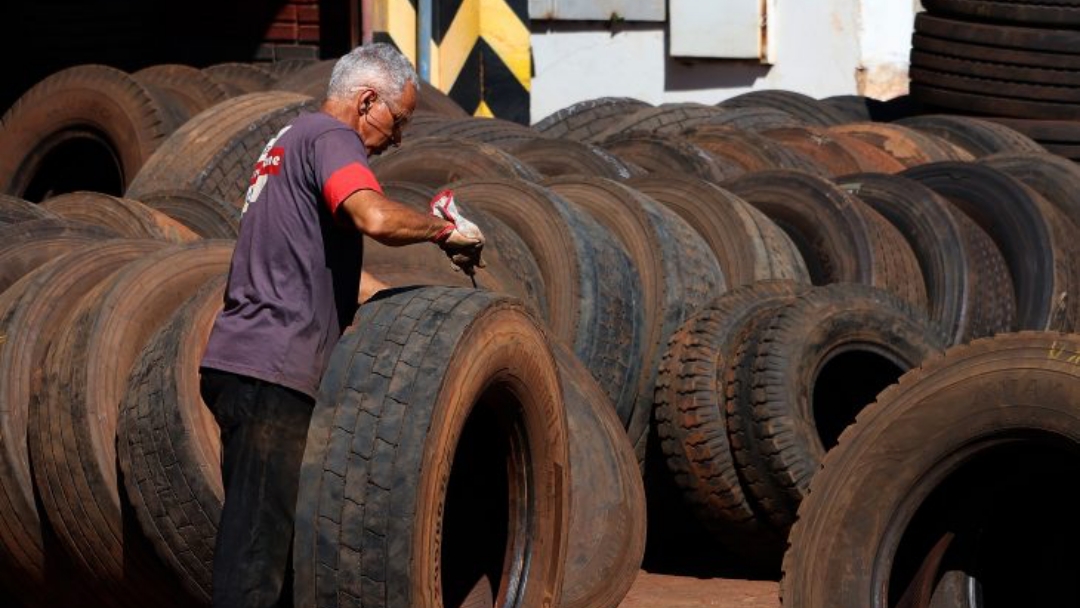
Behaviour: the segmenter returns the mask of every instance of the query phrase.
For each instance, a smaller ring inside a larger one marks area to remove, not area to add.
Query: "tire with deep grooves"
[[[605,130],[589,138],[588,141],[601,141],[610,136],[620,133],[638,132],[653,133],[664,135],[678,135],[697,124],[704,122],[723,114],[724,110],[715,106],[695,103],[672,103],[659,106],[643,108],[624,118]]]
[[[1073,329],[1077,321],[1080,302],[1067,296],[1077,290],[1076,238],[1074,225],[1040,195],[1019,181],[985,164],[949,162],[929,164],[905,171],[903,175],[919,181],[947,198],[986,231],[1000,250],[1008,266],[1016,294],[1017,329]]]
[[[1066,572],[1075,565],[1070,543],[1046,543],[1047,537],[1074,538],[1077,533],[1069,518],[1067,494],[1057,493],[1055,480],[1074,477],[1080,424],[1075,404],[1080,397],[1074,362],[1080,358],[1080,346],[1075,335],[1023,332],[961,345],[906,375],[864,410],[825,459],[792,530],[780,589],[784,604],[810,608],[895,605],[902,592],[925,583],[917,597],[927,603],[943,575],[952,570],[980,593],[980,599],[948,602],[948,606],[1001,602],[1017,606],[1031,600],[1042,606],[1067,603],[1072,594],[1067,577],[1058,577],[1050,563],[1061,563]],[[997,535],[989,516],[1016,494],[1045,496],[1018,517],[1016,507],[996,513]],[[994,577],[971,558],[989,561],[999,559],[995,572],[1011,573],[994,591]],[[960,547],[932,559],[941,540]],[[1003,529],[1022,534],[1027,542],[1011,542]],[[964,553],[974,539],[979,549]]]
[[[484,596],[523,606],[551,604],[560,594],[566,552],[569,478],[567,426],[555,363],[541,328],[515,301],[492,294],[453,288],[422,288],[381,295],[360,308],[354,327],[336,346],[323,381],[310,429],[301,473],[294,552],[296,605],[325,607],[338,606],[349,596],[366,605],[427,608],[456,604],[482,574],[494,588],[478,587]],[[489,495],[457,496],[470,482]],[[460,461],[486,454],[496,462],[466,464]],[[475,479],[478,465],[493,474]],[[484,427],[491,431],[485,436],[472,436]],[[491,510],[491,501],[504,506]]]
[[[200,237],[180,222],[137,201],[93,192],[72,192],[48,199],[40,204],[46,209],[65,219],[96,225],[115,232],[126,238],[140,238],[157,239],[178,243],[194,241]]]
[[[27,91],[0,117],[0,192],[24,196],[49,153],[65,141],[84,139],[101,145],[109,154],[108,162],[115,164],[120,188],[125,188],[169,132],[164,127],[164,110],[138,82],[124,72],[104,66],[83,65],[56,72]]]
[[[685,322],[671,339],[660,369],[655,398],[657,429],[666,462],[685,498],[693,507],[698,518],[731,551],[759,561],[774,554],[783,547],[782,539],[770,529],[745,492],[737,473],[727,427],[726,378],[741,336],[763,318],[810,286],[784,281],[761,281],[731,291],[718,298]]]
[[[286,124],[301,113],[315,109],[315,100],[293,93],[274,91],[247,94],[229,99],[200,114],[175,132],[146,163],[124,195],[138,201],[142,195],[161,190],[192,189],[231,202],[240,208],[250,180],[251,172],[265,144]]]
[[[213,322],[221,307],[225,275],[207,279],[194,293],[190,292],[154,335],[148,337],[123,389],[117,432],[117,454],[125,488],[142,530],[162,559],[202,605],[210,603],[213,554],[224,495],[220,463],[220,441],[213,417],[199,396],[198,364]]]
[[[902,374],[945,348],[946,340],[920,312],[886,292],[869,286],[848,284],[819,287],[799,294],[792,302],[780,308],[758,329],[760,335],[751,364],[749,400],[732,404],[747,415],[741,418],[750,440],[744,447],[755,452],[767,470],[757,472],[781,499],[778,508],[768,513],[769,520],[785,535],[795,519],[797,506],[804,497],[825,453],[846,426],[855,421],[855,414],[870,403],[881,390],[896,381]],[[821,416],[833,415],[826,425]],[[843,357],[860,359],[851,362]]]
[[[554,336],[564,341],[585,364],[620,411],[631,411],[642,362],[634,355],[640,351],[643,327],[640,284],[628,255],[614,235],[571,201],[543,187],[518,180],[488,180],[467,180],[452,186],[461,203],[487,212],[511,228],[526,244],[540,268],[548,307],[544,317]]]
[[[646,195],[619,183],[601,178],[569,177],[545,181],[545,186],[575,203],[616,236],[627,251],[639,277],[642,291],[643,337],[640,352],[635,355],[643,364],[632,410],[619,409],[619,415],[636,450],[639,461],[644,461],[646,436],[650,420],[657,371],[669,338],[686,318],[727,289],[726,281],[718,261],[702,237],[678,215]]]
[[[705,239],[719,262],[729,288],[767,279],[786,279],[806,283],[810,283],[809,274],[801,255],[790,238],[773,222],[761,212],[730,192],[712,183],[685,176],[668,175],[661,177],[643,177],[630,180],[628,185],[652,197],[677,213]]]

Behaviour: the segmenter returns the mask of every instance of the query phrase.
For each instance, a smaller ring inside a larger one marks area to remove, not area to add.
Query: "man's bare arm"
[[[436,217],[418,212],[375,191],[366,189],[355,192],[343,201],[337,213],[346,215],[360,232],[385,245],[392,246],[400,246],[432,240],[449,226],[449,222]]]

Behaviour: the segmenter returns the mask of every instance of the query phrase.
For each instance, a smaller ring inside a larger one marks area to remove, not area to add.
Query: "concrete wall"
[[[667,56],[667,26],[662,23],[626,23],[533,21],[532,34],[534,69],[531,104],[533,122],[577,101],[604,96],[629,96],[655,104],[686,101],[715,103],[750,90],[775,88],[798,91],[818,98],[842,94],[862,94],[884,100],[906,93],[909,46],[918,1],[870,0],[767,0],[768,65],[756,61],[715,59],[688,60]]]

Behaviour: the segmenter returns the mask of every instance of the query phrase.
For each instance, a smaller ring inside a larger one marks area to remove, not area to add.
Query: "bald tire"
[[[0,192],[23,197],[41,168],[42,160],[62,143],[73,139],[103,143],[119,174],[121,188],[130,184],[145,162],[169,134],[165,108],[153,98],[146,88],[129,75],[117,69],[96,65],[82,65],[55,72],[24,93],[0,118]]]
[[[1045,148],[1027,136],[1004,125],[971,117],[944,115],[925,115],[901,119],[895,123],[936,135],[968,151],[975,159],[999,153],[1045,153]]]
[[[655,395],[655,414],[660,446],[676,484],[698,518],[726,548],[760,564],[769,561],[783,546],[782,539],[764,523],[764,517],[751,501],[739,477],[728,436],[726,378],[734,361],[738,341],[762,319],[810,287],[787,281],[761,281],[728,292],[687,320],[671,338],[660,367]]]
[[[644,462],[646,438],[651,416],[656,374],[668,340],[684,320],[728,288],[718,261],[702,237],[678,215],[649,197],[617,182],[600,178],[566,177],[545,182],[546,186],[575,203],[615,235],[626,250],[639,277],[643,296],[643,337],[640,354],[642,369],[632,410],[618,410],[640,462]]]
[[[38,205],[21,198],[4,194],[0,194],[0,226],[14,224],[39,219],[55,218],[55,215],[49,212]]]
[[[556,366],[542,329],[520,304],[503,296],[456,288],[420,288],[383,293],[360,308],[352,330],[338,342],[326,371],[310,427],[301,475],[294,552],[296,605],[325,607],[338,606],[351,596],[366,605],[427,608],[460,603],[470,591],[490,604],[499,589],[528,606],[552,604],[559,595],[564,576],[569,510],[569,439]]]
[[[264,91],[270,88],[275,80],[271,73],[263,67],[253,63],[228,62],[212,65],[201,70],[219,84],[226,88],[231,97],[254,92]]]
[[[1074,369],[1080,350],[1076,336],[1049,332],[1023,332],[979,340],[954,348],[901,377],[898,384],[883,392],[842,436],[839,445],[827,455],[792,530],[780,590],[785,605],[815,608],[830,606],[883,606],[893,598],[882,597],[883,581],[904,571],[898,540],[913,535],[932,543],[947,536],[943,526],[952,523],[954,533],[977,526],[986,510],[1006,502],[1019,491],[1037,493],[1056,482],[1037,462],[1017,457],[1049,448],[1059,448],[1050,454],[1064,467],[1051,469],[1064,476],[1075,470],[1074,449],[1080,442],[1080,418],[1074,405],[1080,397]],[[958,500],[939,502],[946,509],[934,509],[934,518],[915,531],[912,516],[920,509],[933,508],[927,496],[970,465],[987,460],[994,453],[1007,459],[983,468],[985,482],[972,486],[952,485]],[[1045,589],[1060,592],[1069,579],[1048,575],[1047,583],[1019,587],[1028,599]],[[939,560],[940,567],[929,570],[931,586],[950,565]],[[1074,528],[1049,523],[1065,538],[1073,538]],[[1032,559],[1027,551],[1013,551],[1016,560]],[[1045,605],[1062,601],[1039,597],[1035,603]],[[1038,506],[1050,523],[1059,520]],[[978,569],[967,573],[979,582]],[[1009,510],[1011,528],[1016,509]],[[894,581],[901,592],[905,581]],[[1001,548],[992,546],[978,556]],[[1069,544],[1057,544],[1067,553]]]
[[[53,197],[40,204],[46,209],[63,218],[100,226],[128,238],[156,239],[176,243],[190,242],[201,238],[186,226],[166,214],[151,208],[137,201],[94,192],[74,192]]]
[[[534,169],[545,177],[556,177],[566,175],[587,175],[622,180],[645,174],[644,170],[634,164],[620,159],[598,146],[566,139],[536,138],[512,147],[511,154]]]
[[[732,364],[744,367],[735,373],[736,381],[729,386],[729,434],[738,435],[739,441],[733,440],[737,463],[748,490],[774,530],[785,536],[826,450],[832,446],[840,432],[874,396],[904,373],[945,348],[946,340],[921,312],[883,290],[863,285],[839,284],[806,290],[762,320],[753,330],[757,334]],[[865,376],[836,377],[821,374],[835,354],[847,352],[873,360],[863,369]]]
[[[187,297],[158,331],[147,340],[125,386],[117,431],[117,454],[125,488],[143,534],[149,539],[160,558],[194,598],[204,605],[210,603],[214,546],[224,497],[220,461],[220,438],[215,420],[199,395],[198,364],[214,320],[221,307],[225,275],[209,278]]]
[[[777,90],[760,90],[741,94],[717,104],[720,108],[735,108],[764,107],[780,110],[807,124],[819,126],[826,126],[842,124],[849,121],[844,114],[825,103],[803,94],[791,91]]]
[[[620,159],[637,165],[649,173],[677,173],[686,174],[710,181],[720,182],[744,173],[746,168],[731,160],[712,153],[680,136],[665,136],[652,134],[630,133],[619,133],[596,143]]]
[[[437,189],[460,180],[478,178],[518,178],[537,182],[541,177],[536,171],[508,153],[492,145],[479,142],[436,137],[423,137],[408,142],[398,148],[377,156],[372,162],[372,170],[380,181],[406,181],[418,183]]]
[[[153,209],[169,216],[185,226],[200,237],[210,239],[236,239],[239,230],[240,210],[233,204],[209,195],[192,190],[162,190],[143,195],[140,202]]]
[[[521,145],[537,139],[547,139],[544,135],[534,129],[506,120],[495,118],[466,117],[444,120],[428,128],[425,133],[426,136],[440,137],[454,139],[462,139],[489,144],[501,149],[512,153],[515,148]]]
[[[120,237],[117,233],[97,226],[57,218],[51,219],[32,220],[11,225],[0,226],[0,294],[22,277],[48,261],[76,249],[101,240]]]
[[[267,142],[299,114],[316,110],[315,101],[309,97],[289,92],[259,92],[231,98],[187,122],[164,142],[158,153],[151,157],[123,196],[136,200],[155,191],[177,189],[192,189],[242,207],[244,195],[250,183],[251,172]]]
[[[145,85],[157,87],[173,98],[178,105],[183,109],[185,122],[199,113],[231,97],[227,90],[209,75],[194,67],[178,64],[159,64],[144,68],[133,73],[133,77]]]
[[[565,578],[558,608],[616,608],[621,604],[638,573],[644,555],[646,534],[645,491],[634,450],[610,401],[578,358],[561,343],[552,343],[565,402],[570,446],[570,493],[569,538],[565,563]]]

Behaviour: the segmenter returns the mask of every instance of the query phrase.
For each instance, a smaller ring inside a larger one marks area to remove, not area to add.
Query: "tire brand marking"
[[[1050,345],[1048,352],[1048,358],[1051,360],[1062,360],[1066,346],[1064,345],[1059,346],[1056,340]],[[1080,353],[1073,352],[1071,355],[1064,359],[1065,362],[1075,365],[1080,365]]]

